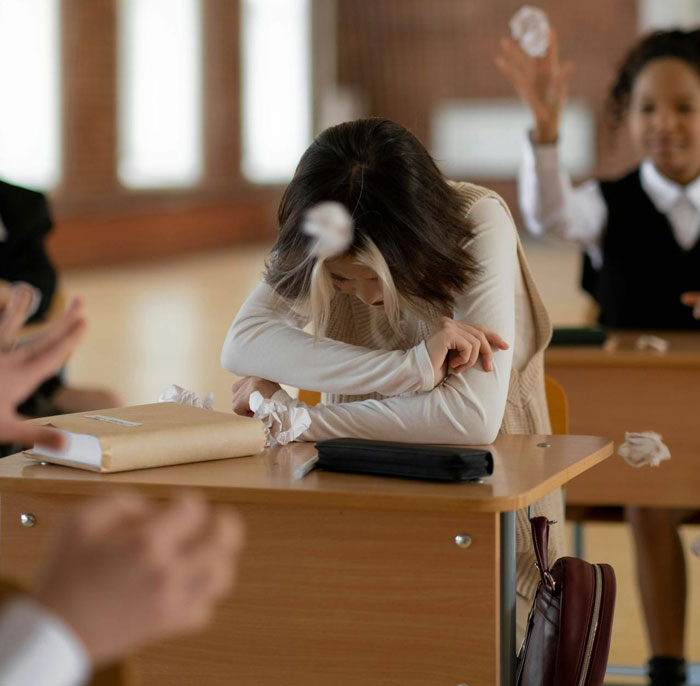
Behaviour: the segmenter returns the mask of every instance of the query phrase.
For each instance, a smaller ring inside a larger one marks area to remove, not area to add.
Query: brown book
[[[62,415],[31,420],[29,422],[53,427],[67,433],[67,444],[64,450],[54,451],[36,445],[26,454],[36,459],[98,472],[113,472],[252,455],[261,451],[266,440],[262,424],[259,420],[170,402],[152,404]]]

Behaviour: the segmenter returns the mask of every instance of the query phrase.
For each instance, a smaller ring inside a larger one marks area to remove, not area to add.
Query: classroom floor
[[[215,392],[215,409],[229,411],[231,377],[218,365],[221,345],[230,320],[261,275],[266,246],[236,248],[153,263],[121,266],[65,273],[62,280],[65,293],[83,297],[89,326],[84,342],[69,364],[68,377],[73,385],[99,385],[117,391],[128,404],[152,403],[167,386],[174,383],[202,394]],[[631,539],[624,525],[592,524],[585,527],[585,556],[592,560],[612,563],[618,578],[618,597],[610,664],[641,666],[649,654],[633,575]],[[578,324],[585,321],[590,303],[577,289],[578,251],[573,247],[526,242],[526,251],[555,325]],[[700,587],[700,559],[688,556],[690,594],[688,647],[690,659],[700,662],[700,593],[693,592]],[[644,683],[639,677],[622,674],[614,678],[614,683]],[[682,533],[687,543],[700,534],[700,527],[687,527]]]

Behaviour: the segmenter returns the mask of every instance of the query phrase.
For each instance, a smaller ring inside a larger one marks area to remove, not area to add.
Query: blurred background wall
[[[297,158],[319,129],[347,118],[368,115],[387,116],[411,128],[427,144],[452,178],[465,178],[494,187],[515,207],[514,175],[527,116],[492,61],[519,1],[515,0],[0,0],[0,86],[5,96],[0,116],[0,175],[7,180],[49,190],[58,224],[50,249],[61,268],[154,258],[246,242],[269,241],[275,228],[275,205]],[[570,165],[576,176],[617,174],[631,163],[622,140],[616,146],[602,123],[604,97],[618,61],[639,32],[652,26],[696,20],[697,0],[589,0],[585,3],[539,0],[560,34],[561,55],[575,61],[570,115],[564,127]]]

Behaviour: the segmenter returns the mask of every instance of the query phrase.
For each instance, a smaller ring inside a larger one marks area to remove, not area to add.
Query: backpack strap
[[[548,552],[549,532],[549,522],[547,518],[543,516],[538,516],[530,519],[534,549],[536,558],[536,564],[539,571],[542,583],[547,585],[552,591],[556,591],[556,584],[549,570]]]

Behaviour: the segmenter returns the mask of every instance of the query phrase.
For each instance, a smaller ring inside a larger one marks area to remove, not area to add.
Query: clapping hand
[[[38,334],[17,345],[17,336],[27,317],[32,300],[32,293],[28,287],[13,288],[10,300],[0,319],[0,378],[2,382],[2,392],[0,396],[0,441],[21,443],[25,445],[36,443],[55,449],[63,446],[62,434],[47,428],[26,423],[15,409],[45,380],[57,372],[66,361],[78,343],[85,329],[85,322],[81,315],[81,301],[74,300],[63,315],[47,326]]]

